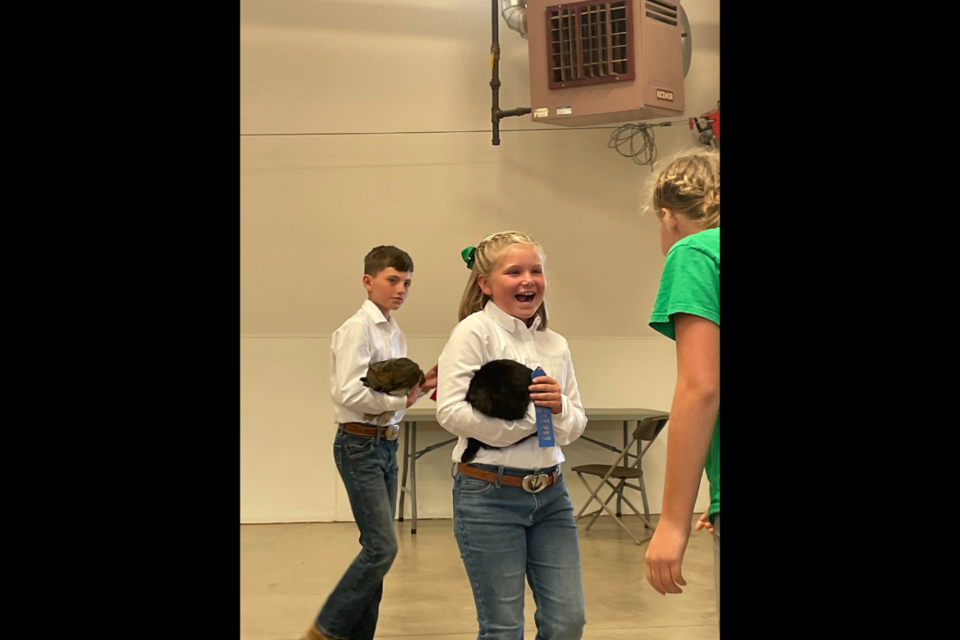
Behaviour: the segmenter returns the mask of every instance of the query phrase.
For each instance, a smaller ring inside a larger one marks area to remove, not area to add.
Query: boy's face
[[[412,272],[400,272],[392,267],[388,267],[372,277],[366,273],[363,277],[363,283],[368,293],[369,299],[377,305],[388,318],[390,311],[399,309],[408,295],[412,280]]]

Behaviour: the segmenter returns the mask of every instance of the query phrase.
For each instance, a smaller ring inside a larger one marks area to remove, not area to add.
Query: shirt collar
[[[364,302],[361,308],[376,324],[385,323],[389,324],[394,329],[399,328],[395,320],[392,316],[388,321],[379,308],[369,299]]]
[[[488,300],[484,308],[484,312],[491,316],[501,327],[511,333],[515,333],[518,328],[531,331],[536,331],[540,324],[541,320],[539,314],[535,316],[529,329],[524,322],[508,314],[497,306],[492,300]]]

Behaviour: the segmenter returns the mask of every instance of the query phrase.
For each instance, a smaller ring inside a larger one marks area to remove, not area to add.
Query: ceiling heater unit
[[[680,0],[622,0],[611,2],[571,2],[557,5],[556,0],[527,0],[526,17],[529,47],[532,121],[574,127],[683,115],[684,109],[683,73]]]

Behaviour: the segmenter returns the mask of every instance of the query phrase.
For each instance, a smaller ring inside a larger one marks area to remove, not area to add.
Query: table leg
[[[639,490],[640,488],[643,504],[645,517],[648,522],[650,520],[650,516],[648,498],[643,475],[641,474],[639,481]],[[642,472],[642,461],[640,455],[642,451],[640,440],[637,440],[637,457],[636,468]],[[644,524],[645,528],[650,528],[646,521]]]
[[[411,461],[411,484],[412,490],[411,495],[412,517],[412,533],[415,534],[417,529],[417,501],[416,478],[416,440],[417,422],[411,422],[411,449],[413,453]]]
[[[649,521],[650,517],[648,499],[643,476],[642,474],[638,481],[639,485],[638,487],[641,493],[643,503],[645,518]],[[642,449],[640,440],[637,440],[637,455],[635,467],[642,472],[642,464],[641,455]],[[651,528],[645,522],[644,524],[645,528]]]
[[[404,522],[404,510],[405,494],[407,490],[407,477],[409,458],[409,423],[404,421],[404,429],[403,436],[404,440],[403,463],[399,507],[399,522]]]
[[[623,421],[623,445],[625,449],[628,444],[628,421]],[[621,517],[622,498],[618,492],[616,507],[616,516]],[[623,461],[626,463],[625,466],[629,466],[629,461],[628,457]]]

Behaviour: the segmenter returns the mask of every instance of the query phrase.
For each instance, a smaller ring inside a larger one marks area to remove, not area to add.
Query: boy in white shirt
[[[353,513],[361,534],[362,549],[327,600],[303,640],[372,640],[376,629],[383,581],[398,551],[394,527],[395,508],[398,488],[396,455],[400,421],[406,411],[420,396],[436,387],[437,367],[426,373],[424,383],[413,388],[406,397],[372,391],[361,382],[370,364],[408,355],[405,336],[391,315],[406,300],[412,280],[413,262],[407,253],[393,246],[379,246],[370,251],[364,261],[363,283],[368,293],[368,301],[332,335],[330,364],[331,388],[338,428],[334,444],[334,459],[347,491]],[[364,423],[364,414],[378,414],[395,411],[384,427]]]

